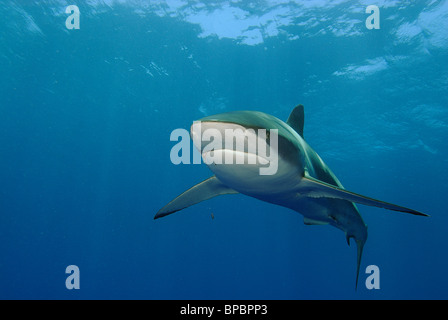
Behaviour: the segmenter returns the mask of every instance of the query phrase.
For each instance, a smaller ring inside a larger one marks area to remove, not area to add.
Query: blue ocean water
[[[448,177],[448,1],[417,1],[395,0],[241,1],[7,0],[0,2],[0,299],[447,299],[448,217],[445,201]],[[299,213],[240,195],[217,197],[162,219],[152,220],[157,211],[176,196],[212,174],[205,164],[175,165],[170,161],[170,133],[177,128],[189,129],[191,122],[206,115],[235,110],[260,110],[285,120],[298,102],[306,106],[305,138],[329,165],[347,189],[428,213],[430,219],[370,207],[358,206],[369,231],[362,262],[359,285],[355,292],[356,248],[347,246],[343,232],[329,226],[305,226]],[[66,268],[75,264],[80,269],[80,289],[66,289]],[[380,288],[369,290],[365,285],[368,265],[377,265],[380,271]],[[376,5],[379,10],[379,29],[367,29],[368,5]],[[65,11],[70,4],[79,8],[79,29],[69,29],[71,13]]]

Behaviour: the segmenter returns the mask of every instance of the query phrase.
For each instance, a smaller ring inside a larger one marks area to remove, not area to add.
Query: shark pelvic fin
[[[304,184],[308,185],[307,186],[308,191],[305,195],[312,198],[319,198],[324,197],[329,198],[340,199],[365,205],[378,207],[390,210],[409,213],[414,215],[425,216],[429,216],[425,214],[415,210],[393,204],[367,197],[329,184],[308,176],[302,177]]]
[[[304,224],[307,225],[328,225],[328,222],[321,221],[304,217]]]
[[[212,176],[206,180],[194,186],[183,193],[170,202],[168,204],[158,211],[154,218],[157,219],[173,213],[208,199],[210,199],[219,195],[230,194],[234,194],[238,192],[226,186],[219,181],[216,176]]]

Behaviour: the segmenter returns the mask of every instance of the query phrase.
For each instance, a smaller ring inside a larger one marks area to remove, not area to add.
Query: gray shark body
[[[278,133],[278,142],[276,150],[278,156],[277,161],[278,169],[274,175],[260,175],[259,169],[263,164],[209,164],[209,168],[214,172],[213,176],[189,189],[173,200],[164,207],[156,214],[155,219],[165,216],[200,202],[219,195],[239,193],[291,209],[303,215],[305,225],[331,225],[341,230],[345,233],[348,244],[352,237],[357,243],[357,269],[356,284],[357,284],[362,253],[367,237],[367,228],[355,204],[356,203],[424,216],[426,215],[417,211],[367,197],[345,190],[339,180],[313,149],[308,144],[303,137],[304,114],[303,105],[298,105],[292,112],[286,123],[273,116],[261,112],[249,111],[239,111],[220,114],[203,118],[192,126],[191,133],[193,141],[204,159],[213,152],[232,156],[236,154],[241,155],[246,159],[251,156],[250,152],[247,147],[243,152],[222,146],[221,150],[205,151],[203,140],[197,136],[212,128],[223,134],[225,129],[242,130],[275,129]],[[199,129],[194,127],[200,123]]]

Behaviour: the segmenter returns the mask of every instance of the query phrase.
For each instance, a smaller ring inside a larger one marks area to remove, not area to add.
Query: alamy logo
[[[374,265],[369,265],[366,269],[365,273],[370,275],[366,278],[365,284],[367,289],[371,290],[372,289],[380,289],[380,270],[378,266]]]
[[[371,14],[366,20],[365,24],[368,30],[376,29],[380,29],[380,11],[377,5],[369,5],[366,9],[366,13],[371,13]]]
[[[65,286],[66,284],[66,288],[70,290],[75,289],[80,289],[80,271],[78,266],[74,265],[68,265],[66,269],[66,274],[70,274],[66,279]]]
[[[71,15],[67,17],[65,24],[67,29],[71,30],[72,29],[80,29],[80,12],[79,8],[75,5],[71,5],[66,8],[66,14],[70,14]]]
[[[172,132],[170,138],[171,141],[180,141],[171,148],[170,156],[171,162],[176,165],[181,164],[200,164],[203,160],[206,165],[242,165],[246,164],[259,166],[259,175],[273,175],[277,173],[278,167],[278,130],[254,129],[239,128],[235,129],[226,129],[208,128],[203,130],[201,121],[195,121],[192,127],[191,135],[194,145],[200,150],[200,154],[193,153],[193,161],[191,161],[191,154],[190,135],[188,131],[184,129],[177,129]]]

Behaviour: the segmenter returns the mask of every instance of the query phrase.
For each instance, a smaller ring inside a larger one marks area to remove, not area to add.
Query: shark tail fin
[[[360,268],[362,255],[365,242],[360,240],[356,240],[357,246],[357,271],[356,279],[355,290],[357,290],[359,275]]]
[[[355,241],[357,245],[357,262],[356,277],[355,290],[357,290],[359,275],[360,268],[363,250],[365,242],[361,240],[355,239]],[[352,236],[347,236],[347,243],[350,247],[350,238],[355,238]]]
[[[181,210],[188,207],[203,201],[210,199],[219,195],[228,194],[233,194],[238,192],[226,186],[218,180],[216,176],[213,176],[194,186],[183,193],[170,202],[157,212],[157,213],[153,219],[157,219]]]

